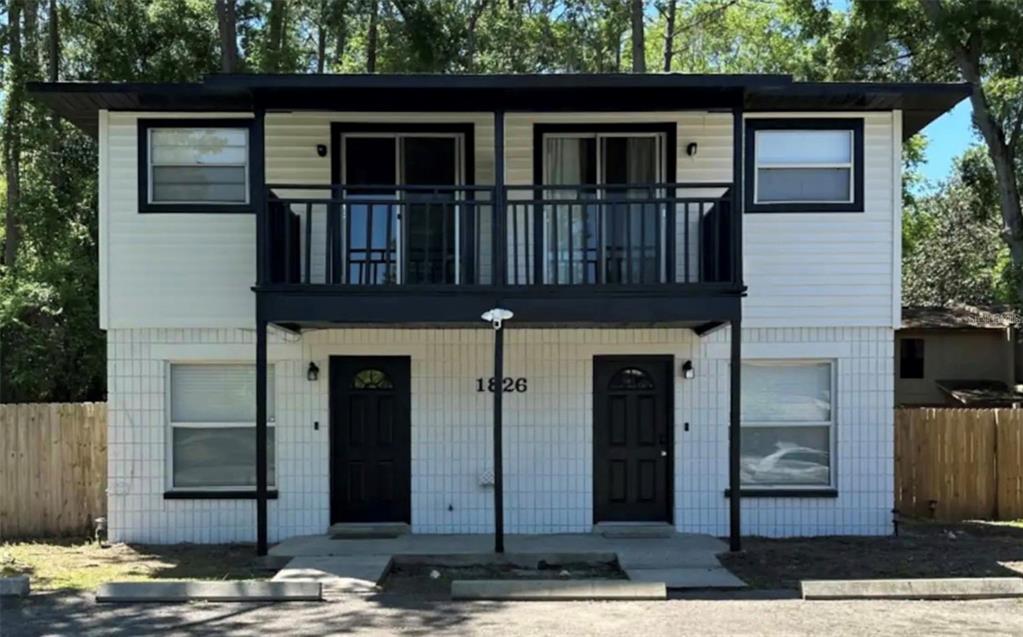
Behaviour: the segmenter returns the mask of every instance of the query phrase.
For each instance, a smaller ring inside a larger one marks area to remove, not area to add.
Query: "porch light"
[[[307,371],[307,380],[311,382],[317,382],[319,373],[319,368],[315,362],[310,362]]]
[[[481,315],[482,320],[491,323],[495,330],[500,330],[504,321],[512,319],[514,315],[513,311],[501,308],[494,308]]]
[[[695,377],[695,373],[692,361],[688,360],[683,363],[681,370],[683,378],[687,379],[691,379]]]

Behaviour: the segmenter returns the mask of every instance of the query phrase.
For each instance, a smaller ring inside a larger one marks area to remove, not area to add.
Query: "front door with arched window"
[[[353,357],[337,356],[330,359],[331,402],[330,406],[331,490],[331,522],[410,522],[411,460],[410,404],[410,359],[406,357]]]
[[[594,522],[610,522],[671,521],[671,488],[672,356],[596,356],[594,363]]]

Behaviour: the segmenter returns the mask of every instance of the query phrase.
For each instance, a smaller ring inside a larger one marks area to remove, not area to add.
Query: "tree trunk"
[[[378,22],[379,4],[378,0],[370,0],[370,12],[367,39],[366,62],[366,71],[369,73],[375,73],[376,69],[378,26]]]
[[[59,65],[61,50],[61,46],[59,24],[59,14],[57,4],[57,0],[49,0],[48,17],[48,80],[56,83],[59,79]],[[56,122],[56,115],[54,119]]]
[[[225,73],[235,73],[239,71],[237,41],[237,24],[235,0],[216,0],[216,9],[218,20],[218,26],[221,48],[221,70]]]
[[[324,73],[325,68],[326,48],[326,27],[322,20],[322,14],[321,19],[317,29],[317,73],[321,74]]]
[[[482,16],[488,3],[488,0],[477,0],[470,15],[467,30],[466,57],[466,67],[469,72],[477,72],[475,60],[477,39],[476,41],[476,31],[479,20]]]
[[[38,43],[38,0],[23,0],[23,10],[22,47],[23,62],[26,66],[26,72],[33,77],[40,66],[40,59]]]
[[[6,110],[4,118],[3,143],[5,170],[7,183],[5,221],[4,264],[10,269],[15,268],[21,236],[21,230],[17,222],[20,193],[20,159],[21,147],[20,133],[22,105],[22,94],[25,76],[20,33],[22,0],[9,0],[8,9],[8,43],[9,61],[8,68],[11,76],[6,97]]]
[[[1017,274],[1016,285],[1018,297],[1023,300],[1023,277],[1018,276],[1023,270],[1023,209],[1019,184],[1015,169],[1016,161],[1013,147],[1009,144],[1003,127],[992,112],[983,86],[979,46],[972,35],[965,44],[956,38],[950,37],[946,39],[963,79],[972,85],[971,104],[973,111],[973,121],[984,137],[997,179],[998,193],[1002,210],[1003,232]],[[939,0],[919,0],[924,11],[937,32],[944,33],[943,24],[946,19],[946,14]]]
[[[643,0],[631,0],[631,22],[632,62],[632,71],[635,73],[646,73],[645,54],[644,13],[644,4]]]
[[[665,21],[664,48],[664,62],[663,71],[667,73],[671,71],[674,54],[674,46],[677,4],[677,0],[668,0],[667,11]]]
[[[267,55],[267,71],[276,73],[280,71],[282,59],[286,8],[286,0],[272,0],[269,15],[269,43]]]

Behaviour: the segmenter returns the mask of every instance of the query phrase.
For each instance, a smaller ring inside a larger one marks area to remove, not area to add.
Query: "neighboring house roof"
[[[1018,323],[1015,312],[1005,307],[991,306],[982,307],[963,304],[952,304],[945,306],[906,305],[902,309],[902,329],[1004,329]]]
[[[985,406],[1011,406],[1017,404],[1023,404],[1023,394],[1010,387],[1004,382],[991,380],[939,380],[935,383],[943,392],[962,405],[974,407]]]
[[[910,137],[971,93],[968,83],[795,82],[790,75],[689,74],[668,73],[662,74],[502,74],[480,75],[438,74],[303,74],[299,75],[223,74],[208,76],[200,83],[27,83],[30,95],[93,136],[97,134],[99,110],[196,111],[250,111],[256,103],[269,109],[313,109],[336,110],[341,104],[345,110],[409,110],[410,105],[421,111],[536,110],[538,106],[551,110],[665,110],[739,107],[756,111],[789,111],[832,112],[901,110],[903,117],[903,139]]]

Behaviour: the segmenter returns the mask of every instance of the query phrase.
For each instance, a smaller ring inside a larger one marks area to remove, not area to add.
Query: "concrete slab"
[[[406,523],[400,522],[396,523],[388,522],[384,523],[340,523],[332,525],[327,532],[332,539],[380,539],[395,538],[410,533],[410,526]]]
[[[553,580],[454,580],[451,586],[451,598],[455,600],[504,600],[527,601],[572,600],[664,600],[668,596],[663,583],[635,582],[624,580],[577,580],[573,581]]]
[[[922,579],[860,580],[807,580],[801,582],[802,598],[808,600],[889,599],[965,600],[1023,597],[1023,578],[956,578]]]
[[[725,543],[712,536],[674,533],[668,537],[609,537],[596,533],[542,535],[506,535],[506,554],[497,557],[493,552],[492,536],[483,534],[435,535],[408,534],[393,538],[333,539],[326,536],[307,536],[288,539],[270,549],[271,555],[316,559],[306,562],[292,562],[274,579],[313,578],[353,592],[364,592],[377,583],[377,569],[382,577],[389,559],[427,563],[431,561],[463,564],[488,563],[487,555],[494,561],[507,561],[512,554],[534,562],[543,559],[549,562],[590,561],[610,561],[616,558],[619,564],[627,573],[640,572],[644,581],[651,581],[656,570],[657,580],[688,588],[743,587],[743,583],[722,567],[716,556],[728,549]],[[328,562],[332,558],[356,558],[364,562]],[[360,564],[365,564],[370,571],[362,571]]]
[[[320,557],[300,557],[294,558],[272,578],[273,582],[310,581],[319,582],[332,593],[363,594],[374,593],[390,568],[391,557],[387,555],[368,555],[364,556]]]
[[[322,587],[319,582],[277,581],[248,581],[139,582],[123,582],[102,584],[96,591],[96,602],[179,602],[202,601],[227,602],[284,601],[318,601],[322,599]]]
[[[0,577],[0,597],[22,597],[27,596],[30,592],[30,583],[29,576],[25,575],[16,575],[18,576]]]
[[[746,588],[747,584],[726,569],[720,566],[715,568],[635,568],[624,569],[630,580],[641,582],[663,582],[668,589],[739,589]]]
[[[602,522],[594,525],[594,532],[608,539],[627,538],[669,538],[675,535],[675,530],[673,526],[666,523],[641,523],[619,522]]]

